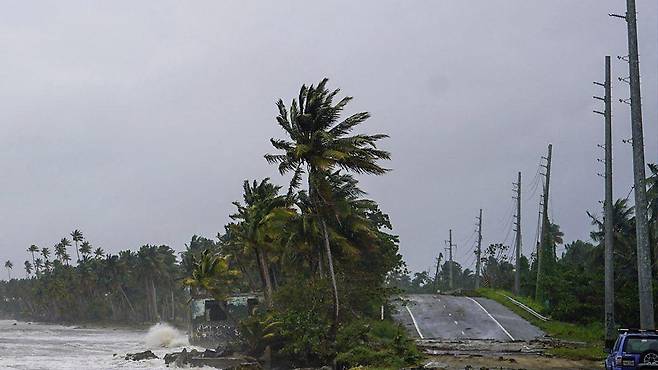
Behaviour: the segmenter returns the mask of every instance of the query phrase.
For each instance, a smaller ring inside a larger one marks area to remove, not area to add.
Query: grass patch
[[[580,325],[552,320],[546,321],[539,320],[534,316],[515,304],[506,297],[509,296],[526,305],[536,311],[544,315],[548,314],[541,305],[530,298],[526,297],[518,297],[507,291],[483,288],[475,291],[475,295],[491,299],[497,301],[542,330],[551,337],[563,340],[581,342],[585,343],[584,347],[572,348],[565,347],[549,349],[547,352],[556,356],[572,359],[579,359],[600,360],[605,358],[604,345],[603,341],[604,335],[603,325],[600,323],[594,323],[587,325]]]

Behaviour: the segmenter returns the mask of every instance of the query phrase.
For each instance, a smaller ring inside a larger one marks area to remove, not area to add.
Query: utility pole
[[[653,289],[648,225],[644,147],[641,101],[640,79],[635,0],[627,0],[627,10],[625,16],[610,14],[612,16],[625,19],[627,23],[628,41],[628,54],[629,74],[631,117],[635,206],[636,222],[637,261],[640,311],[640,323],[641,329],[655,329],[654,316]],[[626,101],[620,98],[621,103]]]
[[[452,229],[450,229],[449,232],[448,248],[447,248],[449,252],[449,289],[453,289],[454,288],[453,281],[453,247],[455,246],[452,242]]]
[[[519,296],[520,292],[520,267],[521,245],[521,173],[519,170],[517,182],[514,184],[516,188],[516,196],[515,198],[517,202],[516,223],[516,227],[515,264],[514,289],[514,293]]]
[[[594,98],[604,101],[605,105],[604,112],[594,111],[596,113],[604,115],[605,121],[605,129],[604,131],[605,143],[603,147],[605,151],[605,158],[604,160],[605,168],[604,231],[604,242],[605,246],[604,259],[605,281],[605,297],[604,301],[605,317],[605,348],[612,348],[616,337],[614,319],[614,266],[613,253],[614,249],[613,242],[613,227],[614,223],[613,216],[612,151],[612,123],[611,100],[611,79],[610,56],[605,56],[605,80],[604,84],[595,82],[598,86],[603,86],[605,91],[603,98],[594,96]]]
[[[544,293],[544,276],[547,263],[546,257],[550,257],[546,254],[548,246],[547,245],[550,228],[548,213],[549,196],[552,153],[552,144],[548,144],[548,155],[544,158],[548,163],[544,166],[546,170],[544,187],[541,236],[537,256],[537,272],[536,295],[536,300],[543,305],[545,300]]]
[[[480,286],[480,280],[481,258],[481,253],[482,231],[482,209],[479,210],[478,225],[478,234],[477,249],[476,256],[477,254],[476,268],[475,289],[478,289]]]
[[[442,253],[439,253],[438,257],[436,260],[436,269],[434,277],[434,292],[432,293],[437,293],[438,289],[438,282],[440,267],[441,261],[443,257]]]

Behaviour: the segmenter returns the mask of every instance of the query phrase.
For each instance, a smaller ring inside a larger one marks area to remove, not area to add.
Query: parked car
[[[613,370],[658,369],[658,331],[654,330],[646,330],[620,329],[618,337],[613,347],[610,351],[605,361],[605,366],[606,370]]]

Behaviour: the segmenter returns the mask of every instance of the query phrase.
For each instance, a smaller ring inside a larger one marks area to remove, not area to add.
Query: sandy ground
[[[495,357],[476,355],[442,355],[438,356],[431,356],[430,360],[427,365],[428,368],[451,370],[478,369],[506,369],[545,369],[578,370],[603,369],[603,362],[588,361],[584,360],[578,361],[540,356],[532,355],[501,356]]]

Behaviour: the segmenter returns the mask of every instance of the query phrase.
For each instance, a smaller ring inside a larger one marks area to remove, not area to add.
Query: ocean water
[[[88,328],[35,323],[29,323],[10,320],[0,320],[0,369],[113,369],[117,368],[130,369],[167,369],[162,358],[166,353],[180,350],[184,347],[190,348],[185,334],[165,324],[158,324],[147,330]],[[124,360],[125,354],[144,351],[148,349],[152,350],[160,359],[147,360],[139,362]]]

